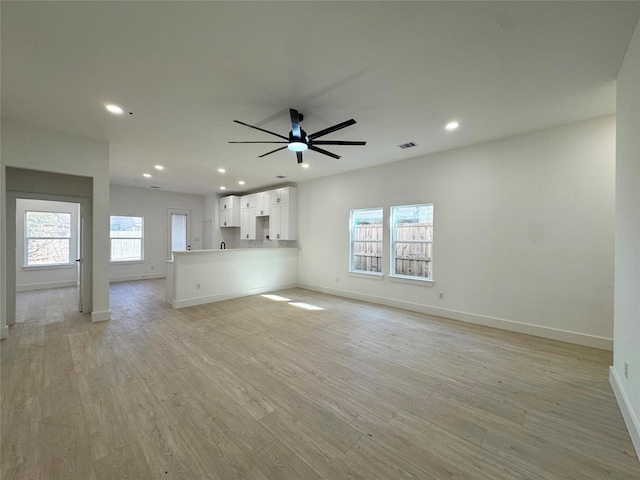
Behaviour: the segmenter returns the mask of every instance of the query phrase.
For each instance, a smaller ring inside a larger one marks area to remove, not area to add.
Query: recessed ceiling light
[[[302,163],[301,166],[301,168],[306,169],[307,169],[311,166],[310,165],[306,163]]]
[[[218,172],[221,173],[225,173],[226,171],[226,169],[222,168],[218,168]]]
[[[460,122],[454,121],[447,123],[445,127],[446,130],[451,131],[456,130],[461,125]]]
[[[241,180],[239,180],[238,183],[240,185],[245,185],[245,181]]]
[[[226,190],[226,187],[224,186],[220,186],[220,190]]]
[[[155,169],[158,170],[164,170],[165,167],[161,165],[155,165]]]
[[[142,175],[146,178],[151,178],[152,175],[148,173],[145,173]]]
[[[124,113],[124,110],[120,107],[116,105],[110,104],[109,104],[104,107],[108,110],[108,111],[114,114],[120,115]]]

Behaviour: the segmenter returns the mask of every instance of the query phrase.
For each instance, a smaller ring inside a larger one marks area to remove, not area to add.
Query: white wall
[[[613,328],[613,286],[615,117],[606,117],[507,139],[299,184],[299,283],[304,287],[477,323],[611,349]],[[383,207],[387,217],[391,205],[434,203],[434,285],[392,281],[388,276],[388,261],[383,280],[348,273],[349,251],[348,221],[350,208]]]
[[[110,204],[110,215],[139,216],[144,217],[144,261],[128,264],[111,264],[109,268],[110,280],[115,281],[133,280],[145,278],[157,278],[166,276],[166,253],[168,249],[168,235],[167,208],[174,208],[191,210],[191,246],[193,250],[203,249],[204,196],[194,195],[139,188],[111,185]]]
[[[75,203],[25,199],[18,199],[16,209],[16,290],[20,291],[75,286],[78,280],[78,270],[75,260],[78,254],[78,229],[80,205]],[[25,267],[25,233],[24,226],[25,214],[27,210],[33,211],[60,212],[70,213],[71,219],[70,260],[73,264],[62,266]]]
[[[610,372],[611,382],[639,456],[640,456],[640,21],[629,45],[617,82],[617,141],[615,258],[615,281],[614,364]],[[628,379],[625,375],[625,364],[628,364]]]
[[[6,167],[13,167],[87,177],[92,180],[92,212],[94,220],[92,226],[92,308],[91,317],[93,321],[107,320],[110,318],[109,303],[108,261],[109,257],[108,241],[109,189],[109,145],[105,142],[72,135],[24,123],[2,119],[2,139],[1,156],[2,176]],[[2,226],[3,244],[7,246],[6,231],[6,203],[2,215]],[[2,264],[2,281],[15,281],[14,275],[7,276],[7,261]],[[2,311],[2,324],[6,326],[7,296],[0,301],[5,307]],[[5,196],[5,190],[11,187],[5,183],[1,194]]]

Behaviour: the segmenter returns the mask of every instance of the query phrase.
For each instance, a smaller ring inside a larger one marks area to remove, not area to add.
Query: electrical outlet
[[[628,380],[628,364],[626,361],[624,364],[624,375],[627,380]]]
[[[201,287],[200,283],[196,283],[195,288],[196,286],[196,290],[199,290]]]
[[[444,292],[439,292],[439,299],[443,300],[444,298]]]

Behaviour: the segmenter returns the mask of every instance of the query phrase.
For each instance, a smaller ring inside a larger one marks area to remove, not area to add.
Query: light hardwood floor
[[[640,479],[640,466],[608,382],[609,352],[430,317],[298,289],[276,292],[286,298],[324,308],[313,311],[257,296],[174,311],[164,303],[164,280],[118,283],[111,286],[112,321],[93,325],[76,311],[73,288],[19,294],[18,322],[1,345],[2,428],[1,435],[1,479],[190,479],[301,479],[362,480],[405,479],[567,480]]]

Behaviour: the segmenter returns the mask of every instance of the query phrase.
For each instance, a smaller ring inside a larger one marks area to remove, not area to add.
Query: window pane
[[[142,239],[120,238],[111,239],[111,261],[127,261],[142,260]]]
[[[69,264],[69,251],[70,239],[27,239],[27,265],[40,265],[65,264]]]
[[[143,217],[118,216],[110,216],[110,236],[113,238],[142,238],[143,226]]]
[[[40,237],[51,238],[69,238],[71,235],[71,213],[49,212],[27,211],[25,219],[26,231],[27,238],[36,238]]]
[[[392,274],[398,275],[427,278],[432,278],[432,251],[433,231],[433,205],[424,204],[395,207],[392,208]]]
[[[368,209],[364,210],[355,210],[351,211],[351,225],[350,240],[351,250],[350,271],[382,272],[382,251],[383,229],[383,213],[382,209]]]
[[[398,242],[394,244],[395,262],[395,273],[399,275],[415,276],[431,278],[431,253],[432,243],[404,243]]]

